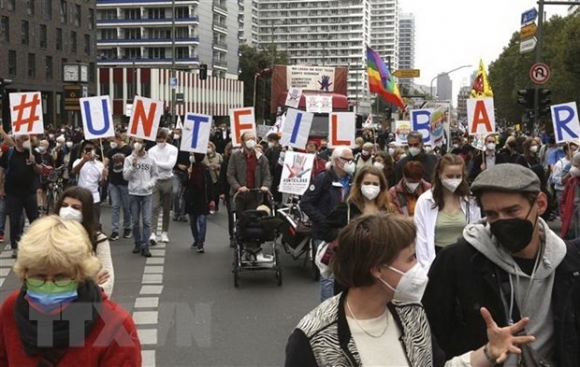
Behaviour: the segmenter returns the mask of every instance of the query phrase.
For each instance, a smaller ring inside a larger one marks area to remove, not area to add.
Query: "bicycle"
[[[47,179],[49,183],[47,191],[45,207],[46,213],[48,216],[52,211],[56,205],[62,194],[64,190],[64,182],[63,173],[66,166],[61,166],[61,167],[54,169],[48,174]]]

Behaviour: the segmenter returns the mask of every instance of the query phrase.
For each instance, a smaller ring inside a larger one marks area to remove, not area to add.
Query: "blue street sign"
[[[178,84],[178,82],[177,78],[173,77],[171,78],[170,79],[170,85],[172,88],[176,88]]]
[[[526,25],[535,21],[538,15],[538,12],[536,8],[532,8],[522,13],[521,18],[521,24],[522,26]]]

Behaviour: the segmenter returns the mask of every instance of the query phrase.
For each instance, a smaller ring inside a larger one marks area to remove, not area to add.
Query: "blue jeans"
[[[180,218],[185,216],[185,207],[182,192],[182,187],[181,178],[179,174],[174,173],[173,178],[172,188],[173,214],[173,218]]]
[[[135,247],[139,247],[142,249],[149,248],[149,238],[151,234],[151,215],[152,195],[142,196],[130,195],[130,200],[131,214],[133,225],[133,234]],[[140,221],[142,218],[142,228]]]
[[[124,185],[117,185],[109,184],[109,191],[113,209],[112,214],[112,232],[119,232],[120,211],[121,207],[123,211],[123,230],[131,229],[131,210],[129,202],[128,186]]]
[[[322,302],[334,296],[334,278],[332,275],[328,278],[326,278],[321,275],[320,278],[320,301]],[[313,239],[313,243],[315,250],[315,254],[319,245],[325,241]]]
[[[189,214],[189,219],[191,231],[194,241],[198,246],[203,246],[206,236],[207,220],[207,216],[203,214],[197,215],[193,214]]]

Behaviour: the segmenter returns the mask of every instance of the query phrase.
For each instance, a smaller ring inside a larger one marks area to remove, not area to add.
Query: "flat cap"
[[[525,192],[537,193],[541,191],[540,181],[535,172],[530,169],[519,164],[507,163],[503,164],[498,164],[480,173],[471,185],[471,189],[473,193],[484,191]]]

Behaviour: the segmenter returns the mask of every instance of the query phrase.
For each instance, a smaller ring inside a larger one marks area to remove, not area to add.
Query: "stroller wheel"
[[[275,274],[276,282],[278,286],[281,286],[283,281],[282,273],[282,269],[280,261],[280,253],[278,248],[276,247],[274,250],[274,259],[276,266]]]

